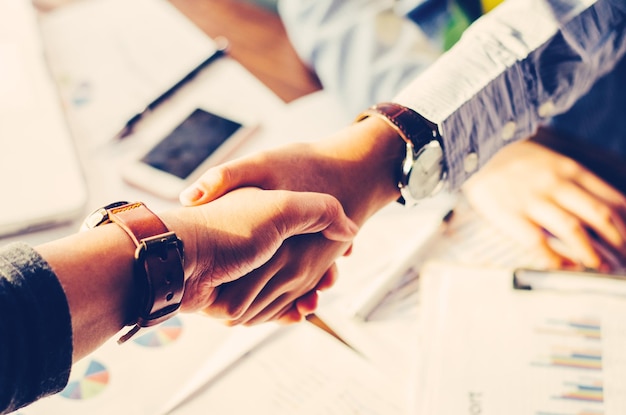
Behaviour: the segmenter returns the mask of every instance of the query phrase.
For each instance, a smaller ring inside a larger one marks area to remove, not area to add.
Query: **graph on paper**
[[[607,415],[626,414],[626,301],[594,295],[518,291],[511,288],[512,272],[496,269],[475,270],[440,264],[429,269],[430,274],[422,281],[423,319],[428,321],[423,332],[431,334],[426,344],[423,368],[423,392],[419,392],[419,413],[456,414],[469,412],[484,415]]]

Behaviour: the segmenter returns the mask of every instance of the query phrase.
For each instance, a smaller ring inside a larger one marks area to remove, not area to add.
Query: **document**
[[[397,388],[396,384],[359,355],[329,334],[310,324],[300,324],[287,327],[276,338],[251,352],[216,382],[210,385],[192,400],[175,410],[172,415],[194,415],[202,413],[229,414],[316,415],[343,415],[350,414],[385,415],[406,413],[407,400],[402,389]]]
[[[43,37],[50,66],[73,124],[79,128],[78,134],[100,143],[114,137],[130,118],[142,110],[155,99],[181,80],[216,50],[215,42],[207,36],[166,0],[90,0],[76,2],[43,15],[41,21]]]
[[[335,286],[321,294],[321,305],[317,314],[381,370],[405,385],[412,381],[415,375],[410,368],[417,355],[417,325],[421,316],[419,296],[421,269],[426,262],[434,260],[470,266],[492,267],[543,267],[545,262],[536,250],[524,247],[504,234],[473,211],[464,199],[456,195],[442,195],[412,209],[396,204],[390,205],[373,216],[363,227],[355,240],[352,255],[337,260],[340,276]],[[429,239],[424,257],[416,259],[415,266],[381,304],[366,323],[353,317],[353,304],[358,301],[369,282],[399,265],[398,254],[422,233],[432,229],[453,205],[454,213],[445,229],[439,236]]]
[[[233,328],[224,325],[217,320],[198,315],[181,314],[136,336],[123,345],[118,345],[116,336],[100,348],[74,365],[67,387],[58,394],[41,400],[19,411],[20,415],[48,415],[52,414],[79,415],[87,414],[94,415],[126,414],[145,415],[153,414],[162,406],[184,381],[193,376],[200,365],[224,343],[233,334]]]
[[[623,317],[626,313],[626,300],[605,295],[546,291],[524,291],[512,289],[512,269],[458,267],[440,263],[430,263],[423,272],[421,286],[421,355],[415,371],[418,375],[414,413],[440,414],[525,415],[601,415],[626,413],[626,381],[623,375],[625,369],[626,331]]]

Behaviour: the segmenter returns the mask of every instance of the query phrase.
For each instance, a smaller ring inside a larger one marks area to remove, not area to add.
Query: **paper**
[[[284,327],[275,323],[268,323],[251,327],[238,326],[231,329],[231,333],[218,349],[211,353],[205,361],[200,363],[193,375],[183,381],[177,388],[165,404],[154,415],[163,415],[167,414],[188,400],[194,399],[198,393],[205,389],[227,371],[240,362],[245,355],[260,347],[270,338],[279,334],[279,330]]]
[[[512,290],[512,270],[459,267],[432,263],[424,272],[421,289],[423,346],[420,362],[415,413],[457,414],[466,413],[523,415],[598,415],[626,413],[626,382],[623,377],[626,364],[622,356],[626,345],[623,317],[626,312],[626,301],[600,295],[556,293]]]
[[[168,2],[163,0],[88,0],[74,3],[43,15],[41,26],[51,69],[60,89],[63,100],[71,119],[81,131],[81,135],[98,142],[109,139],[125,125],[126,121],[179,81],[213,53],[216,48],[215,43]]]
[[[90,355],[84,358],[73,367],[69,383],[61,393],[41,400],[21,410],[20,414],[26,415],[37,414],[45,415],[54,414],[78,415],[89,414],[95,415],[122,414],[153,414],[185,380],[191,377],[202,363],[225,342],[232,333],[232,329],[215,320],[197,315],[180,314],[173,318],[122,345],[118,345],[115,338]]]
[[[384,415],[405,413],[406,399],[395,385],[369,363],[333,337],[311,324],[300,324],[287,328],[272,341],[255,350],[197,397],[171,414],[178,415],[206,413],[225,414],[322,415],[342,415],[351,414]]]
[[[402,248],[403,244],[413,241],[420,233],[432,228],[432,224],[440,221],[443,214],[454,204],[454,215],[445,232],[432,243],[426,259],[444,261],[471,266],[478,265],[492,267],[511,266],[528,266],[541,267],[544,262],[536,251],[524,247],[509,238],[479,216],[469,207],[463,198],[442,194],[437,198],[411,209],[396,204],[388,206],[370,219],[362,228],[354,243],[353,253],[348,257],[337,259],[340,275],[339,280],[333,288],[322,293],[322,304],[316,313],[335,329],[340,335],[361,352],[382,371],[396,379],[400,379],[398,387],[403,387],[415,377],[409,367],[416,357],[416,333],[418,321],[421,317],[419,298],[419,271],[412,273],[413,279],[408,279],[395,289],[376,311],[370,322],[360,322],[350,314],[352,301],[359,298],[360,294],[369,281],[395,264],[390,262]]]
[[[531,267],[542,268],[546,265],[546,261],[536,249],[526,247],[506,235],[491,223],[482,218],[472,209],[464,198],[460,198],[459,203],[455,209],[455,215],[445,238],[441,238],[438,245],[433,248],[433,259],[461,264],[478,265],[493,267]]]

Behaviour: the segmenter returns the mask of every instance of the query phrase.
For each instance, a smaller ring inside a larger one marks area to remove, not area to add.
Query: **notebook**
[[[55,84],[49,72],[46,62],[35,9],[29,0],[1,0],[0,5],[0,191],[2,195],[0,205],[0,237],[42,228],[69,221],[82,213],[87,197],[86,185],[73,140],[70,134]]]

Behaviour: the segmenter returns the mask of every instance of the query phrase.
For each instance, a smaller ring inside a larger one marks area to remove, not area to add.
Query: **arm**
[[[620,0],[576,0],[565,2],[550,0],[508,0],[476,21],[463,35],[459,42],[404,89],[394,100],[399,103],[411,108],[438,125],[443,139],[451,186],[456,189],[499,150],[510,142],[532,136],[540,125],[554,115],[563,113],[588,91],[595,82],[614,68],[626,51],[626,4]],[[470,154],[478,157],[476,168],[467,168],[465,161]]]
[[[530,136],[547,117],[566,110],[599,78],[614,67],[626,49],[626,5],[620,0],[573,0],[566,3],[555,0],[509,0],[476,22],[453,48],[415,80],[396,97],[396,101],[415,110],[437,125],[442,137],[451,188],[458,188],[499,149],[512,141]],[[210,170],[181,196],[181,203],[191,205],[210,201],[239,186],[256,186],[268,189],[310,190],[330,193],[339,199],[349,215],[360,224],[380,208],[398,197],[397,176],[404,149],[401,139],[386,123],[374,118],[369,118],[328,138],[312,144],[292,145],[234,161]],[[323,262],[307,258],[319,254],[320,247],[311,240],[289,247],[289,264],[310,278],[328,269],[332,258],[343,253],[335,248],[329,248]],[[275,313],[288,305],[284,302],[271,310]],[[249,321],[245,314],[239,321]]]
[[[70,363],[85,356],[118,332],[129,319],[129,313],[136,299],[134,293],[133,265],[135,246],[125,232],[116,224],[109,224],[38,246],[31,256],[37,261],[13,264],[10,258],[2,258],[8,270],[0,281],[2,306],[11,305],[0,325],[3,329],[0,348],[2,390],[0,412],[7,408],[14,409],[42,396],[59,390],[67,380]],[[356,232],[356,227],[345,215],[339,203],[330,196],[309,193],[267,192],[256,189],[243,189],[213,203],[194,208],[180,208],[161,213],[160,218],[185,243],[185,290],[181,311],[192,312],[210,309],[220,296],[216,287],[246,275],[252,279],[263,278],[270,280],[275,275],[264,264],[269,263],[284,240],[298,234],[307,233],[317,234],[321,240],[350,241]],[[39,326],[23,327],[10,325],[13,315],[39,321],[54,321],[62,334],[40,342],[46,347],[29,349],[23,347],[32,338],[41,339],[43,334],[37,331]],[[34,279],[43,274],[50,289],[31,290],[39,281],[24,280],[30,275]],[[255,293],[240,292],[238,296],[252,302]],[[25,395],[23,387],[35,392]],[[51,308],[45,307],[45,301],[50,301]],[[24,372],[34,375],[24,377]]]

